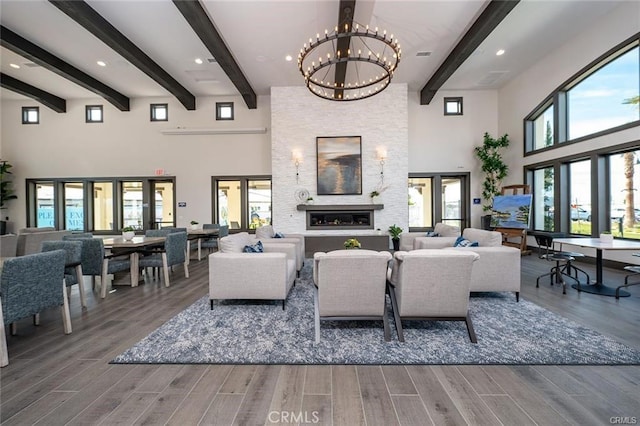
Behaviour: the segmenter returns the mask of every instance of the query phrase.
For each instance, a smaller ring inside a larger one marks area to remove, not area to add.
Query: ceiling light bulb
[[[201,65],[199,64],[203,64],[203,60],[200,58],[195,58],[195,60],[194,60],[196,64]]]
[[[286,61],[292,61],[292,57],[291,55],[287,55],[285,58]]]
[[[17,69],[20,69],[20,66],[18,64],[10,63],[10,67]]]
[[[107,64],[103,61],[102,60],[98,60],[97,62],[97,66],[98,65],[102,67],[105,67],[106,65]]]
[[[505,50],[503,49],[501,49],[497,51],[496,54],[498,56],[500,56],[504,54],[505,52]]]

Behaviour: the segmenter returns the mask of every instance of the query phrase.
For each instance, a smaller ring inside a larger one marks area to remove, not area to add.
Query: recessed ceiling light
[[[195,58],[195,63],[201,65],[199,64],[203,64],[203,60],[200,58]]]
[[[496,54],[498,56],[500,56],[504,54],[505,52],[505,50],[503,49],[501,49],[497,51]]]
[[[291,55],[287,55],[285,58],[286,61],[292,61],[292,57]]]
[[[18,64],[10,63],[10,65],[11,67],[16,69],[20,69],[20,66]]]
[[[97,63],[99,66],[104,67],[107,65],[106,62],[99,60],[98,59]]]

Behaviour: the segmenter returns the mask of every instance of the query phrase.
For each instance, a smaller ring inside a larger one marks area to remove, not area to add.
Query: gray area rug
[[[311,261],[307,261],[300,278],[287,299],[286,310],[282,310],[281,302],[261,301],[217,301],[211,311],[207,295],[200,299],[113,360],[112,363],[309,364],[566,364],[611,365],[640,363],[640,352],[527,301],[516,303],[513,294],[485,293],[474,295],[470,302],[470,311],[478,339],[478,344],[471,345],[464,322],[404,322],[405,343],[398,342],[389,305],[392,341],[384,342],[382,321],[352,322],[321,322],[321,344],[314,344],[314,318]]]

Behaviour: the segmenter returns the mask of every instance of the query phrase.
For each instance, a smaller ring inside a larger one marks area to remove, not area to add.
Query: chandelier
[[[367,98],[383,91],[390,83],[401,56],[401,50],[397,38],[392,34],[388,36],[386,30],[380,32],[378,28],[370,29],[368,25],[363,28],[350,17],[351,8],[346,8],[347,19],[331,32],[325,30],[324,35],[318,34],[305,43],[298,56],[298,68],[304,78],[306,87],[316,96],[335,101],[353,101]]]

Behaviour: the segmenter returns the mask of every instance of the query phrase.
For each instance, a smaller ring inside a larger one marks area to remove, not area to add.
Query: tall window
[[[609,201],[611,231],[614,236],[628,238],[640,239],[640,197],[636,195],[640,187],[640,150],[613,154],[608,157],[610,174],[609,178],[610,184],[610,203]]]
[[[553,167],[540,168],[533,172],[533,186],[534,230],[554,231],[554,171]]]
[[[35,185],[35,205],[36,213],[35,217],[36,221],[35,226],[39,228],[44,227],[56,227],[55,220],[56,218],[54,200],[54,186],[53,182],[40,182]]]
[[[435,224],[440,222],[459,227],[462,229],[469,226],[470,207],[467,201],[469,197],[469,174],[412,174],[408,180],[409,225],[410,229],[416,231],[434,228]]]
[[[585,78],[567,92],[568,106],[568,140],[573,139],[635,121],[640,119],[638,107],[630,102],[633,98],[637,98],[640,90],[639,49],[638,46],[619,56]]]
[[[548,147],[553,145],[553,119],[554,109],[553,104],[545,109],[533,122],[533,133],[534,149],[539,149]]]
[[[84,230],[85,225],[84,216],[84,184],[81,182],[68,182],[64,184],[64,193],[65,207],[64,211],[65,221],[65,229],[70,230]]]
[[[263,225],[271,224],[272,203],[271,198],[271,177],[219,177],[212,179],[214,198],[214,210],[215,214],[214,221],[222,225],[228,225],[230,229],[247,231]]]
[[[570,189],[570,232],[574,234],[591,235],[591,188],[590,184],[585,184],[591,182],[591,162],[588,160],[570,163],[568,167],[569,171]]]
[[[114,213],[113,182],[95,182],[93,185],[93,212],[94,230],[99,231],[109,231],[114,230]]]
[[[121,194],[123,210],[122,213],[123,220],[122,221],[123,227],[131,226],[136,229],[144,229],[143,208],[143,185],[141,181],[132,181],[130,182],[123,182],[121,188]]]

